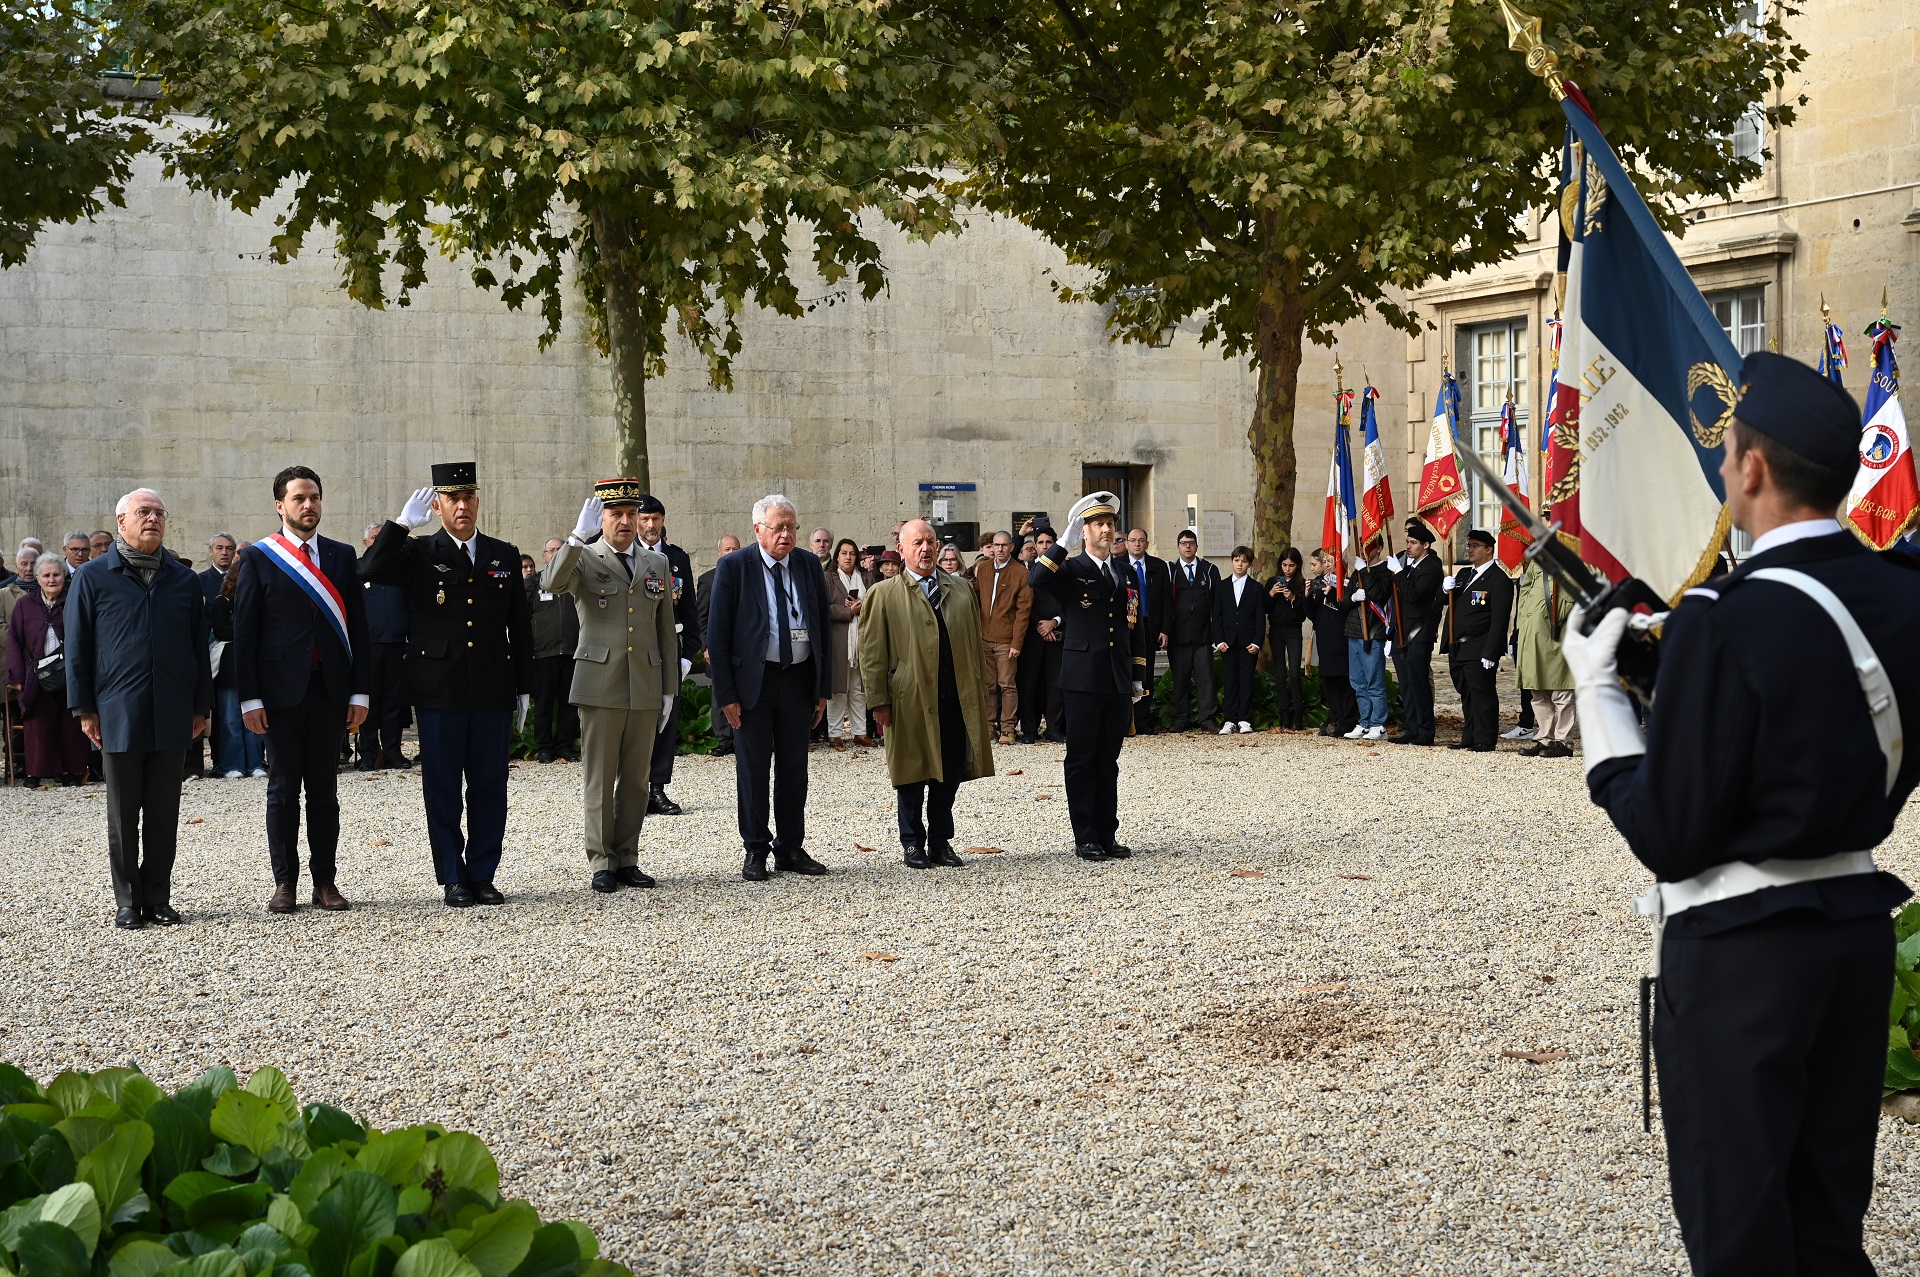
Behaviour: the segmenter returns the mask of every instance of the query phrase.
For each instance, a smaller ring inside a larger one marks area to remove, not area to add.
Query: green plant
[[[710,687],[697,684],[688,678],[681,684],[679,714],[679,749],[682,754],[710,754],[718,743],[712,728],[712,692]]]
[[[1887,1066],[1884,1084],[1886,1093],[1920,1089],[1920,1059],[1915,1049],[1920,1043],[1920,901],[1907,905],[1896,917],[1895,983],[1891,1000]]]
[[[1253,715],[1252,722],[1257,731],[1280,724],[1279,704],[1275,679],[1270,670],[1256,671],[1254,678]],[[1321,680],[1317,670],[1303,675],[1302,683],[1307,709],[1304,721],[1308,728],[1318,728],[1326,722],[1327,712],[1321,692]],[[1172,720],[1172,683],[1170,670],[1160,674],[1154,684],[1155,713],[1161,729],[1170,729]],[[1389,721],[1396,724],[1402,721],[1402,703],[1397,681],[1390,665],[1386,674]],[[1224,685],[1224,668],[1222,658],[1216,655],[1214,659],[1214,685],[1217,693]]]
[[[478,1137],[427,1124],[381,1133],[323,1102],[300,1108],[285,1077],[278,1069],[261,1068],[242,1087],[230,1068],[212,1068],[171,1096],[135,1068],[63,1073],[43,1087],[12,1065],[0,1064],[0,1272],[25,1277],[620,1277],[629,1270],[598,1257],[598,1241],[587,1226],[573,1221],[542,1223],[530,1204],[500,1198],[496,1161]]]

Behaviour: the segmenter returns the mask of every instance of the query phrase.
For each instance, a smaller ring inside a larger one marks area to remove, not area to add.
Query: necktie
[[[1195,583],[1194,573],[1194,569],[1191,563],[1186,566],[1186,576],[1189,587]]]
[[[317,571],[317,567],[312,552],[310,542],[301,542],[298,548],[298,552],[307,565]],[[310,664],[316,668],[320,665],[322,660],[317,638],[310,651]],[[310,610],[317,611],[317,606],[310,604]]]
[[[631,551],[616,552],[630,582],[633,578],[633,573]]]
[[[468,555],[470,564],[477,564],[477,554],[475,546],[475,541],[470,541],[463,543],[463,547]]]
[[[1140,614],[1143,618],[1146,614],[1147,591],[1146,582],[1145,560],[1140,560],[1135,565],[1135,573],[1138,583],[1140,606]]]
[[[925,596],[931,605],[936,605],[936,595],[937,583],[935,578],[931,574],[921,579],[921,585]]]
[[[777,561],[773,566],[774,581],[781,614],[777,622],[779,664],[784,668],[790,666],[793,660],[791,627],[790,623],[791,607],[787,590],[785,565],[783,561]]]

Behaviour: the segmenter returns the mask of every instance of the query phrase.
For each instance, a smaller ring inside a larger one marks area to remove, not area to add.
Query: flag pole
[[[1344,391],[1341,369],[1336,362],[1336,436],[1346,431],[1343,395]],[[1364,559],[1365,547],[1361,539],[1358,517],[1358,500],[1353,517],[1348,520],[1348,527],[1353,536],[1358,556]],[[1362,621],[1363,641],[1371,641],[1365,602],[1359,604]],[[1343,578],[1348,568],[1343,557],[1341,568]],[[1351,476],[1351,449],[1349,440],[1348,454],[1350,463],[1349,472]],[[1337,455],[1340,440],[1337,436],[1335,446]],[[1364,582],[1357,588],[1364,589]]]
[[[1405,627],[1398,590],[1398,573],[1390,573],[1391,589],[1393,609],[1393,619],[1389,626],[1389,635],[1393,633],[1393,626],[1398,625],[1401,645],[1405,645]],[[1383,547],[1387,558],[1392,558],[1394,552],[1391,535],[1391,518],[1383,518],[1382,526]],[[1386,484],[1390,493],[1392,485],[1390,479]]]
[[[1447,607],[1448,631],[1448,645],[1450,650],[1455,640],[1456,634],[1455,608],[1452,590],[1448,590]],[[1455,564],[1453,554],[1453,533],[1450,529],[1446,537],[1445,554],[1446,575],[1452,578],[1455,574]],[[1447,394],[1447,380],[1450,375],[1450,358],[1443,345],[1442,354],[1443,377],[1438,391],[1444,400]],[[1449,415],[1449,428],[1455,430],[1455,441],[1457,444],[1457,425]],[[1503,9],[1508,7],[1503,0]],[[1511,16],[1508,23],[1511,27]]]

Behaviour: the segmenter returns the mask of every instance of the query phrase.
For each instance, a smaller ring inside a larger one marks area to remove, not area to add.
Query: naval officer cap
[[[1862,427],[1861,411],[1849,393],[1809,365],[1775,352],[1757,351],[1744,357],[1741,394],[1733,410],[1736,419],[1806,460],[1827,469],[1850,474],[1858,468]]]
[[[597,480],[593,486],[593,496],[602,502],[604,508],[640,505],[653,499],[642,492],[638,480],[630,477]]]
[[[437,493],[447,494],[477,491],[477,463],[473,461],[434,463],[431,467],[431,483]]]

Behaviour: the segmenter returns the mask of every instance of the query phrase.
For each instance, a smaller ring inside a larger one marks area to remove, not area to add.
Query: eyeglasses
[[[134,517],[140,519],[152,519],[165,522],[168,516],[166,511],[161,508],[142,506],[130,511]]]
[[[797,534],[797,524],[789,523],[769,523],[758,525],[767,531],[778,535],[782,533],[792,535]]]

